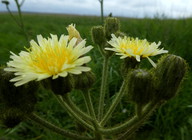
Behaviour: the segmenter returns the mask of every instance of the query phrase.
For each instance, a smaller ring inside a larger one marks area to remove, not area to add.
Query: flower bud
[[[123,37],[127,36],[126,33],[119,31],[116,33],[116,36],[120,37],[124,38]]]
[[[77,38],[77,43],[81,42],[82,40],[82,39],[79,32],[76,30],[75,25],[72,24],[68,26],[67,29],[69,35],[69,39],[70,41],[73,37]]]
[[[51,89],[55,94],[59,95],[63,95],[68,93],[72,91],[73,87],[73,77],[71,75],[67,75],[69,76],[62,78],[64,77],[59,77],[56,79],[49,79],[50,81],[50,85]]]
[[[132,101],[139,105],[144,105],[148,103],[149,101],[153,99],[153,92],[154,88],[153,81],[154,83],[152,74],[144,70],[140,69],[137,69],[130,72],[130,74],[128,84],[128,93],[130,96],[131,101]]]
[[[76,90],[77,89],[83,90],[91,88],[94,83],[96,78],[95,77],[94,73],[90,71],[88,72],[86,72],[79,75],[75,75],[74,78],[74,84],[75,82],[74,86]]]
[[[18,87],[15,87],[13,83],[9,81],[14,77],[13,73],[9,72],[5,72],[4,70],[0,70],[0,95],[2,102],[3,103],[4,103],[6,107],[11,108],[16,108],[25,113],[31,113],[34,109],[34,107],[37,101],[36,96],[36,92],[39,86],[40,85],[36,82],[34,82],[34,81]]]
[[[105,26],[104,24],[105,32],[107,40],[110,40],[111,38],[111,34],[114,34],[120,30],[120,23],[118,19],[117,18],[109,17],[105,20]]]
[[[155,77],[156,75],[157,81],[157,91],[156,96],[157,100],[168,100],[175,96],[184,77],[186,73],[187,69],[187,65],[184,59],[178,56],[169,54],[171,55],[166,55],[161,58],[157,65],[157,68],[153,70]]]
[[[105,34],[104,29],[102,26],[94,26],[91,31],[92,35],[92,39],[94,43],[100,46],[103,46],[106,42]]]
[[[24,114],[19,110],[15,108],[16,109],[4,109],[4,111],[1,110],[0,120],[1,124],[3,124],[4,127],[9,128],[13,128],[17,125],[24,120]]]
[[[129,57],[124,59],[122,64],[121,67],[121,71],[123,78],[126,77],[127,73],[132,69],[135,69],[139,63],[137,60],[131,57],[130,59]]]
[[[5,0],[2,0],[2,3],[6,5],[9,5],[9,1]]]

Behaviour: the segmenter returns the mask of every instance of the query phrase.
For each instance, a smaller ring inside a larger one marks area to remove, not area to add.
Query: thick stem
[[[135,105],[135,110],[136,114],[138,117],[139,119],[141,117],[142,113],[142,105],[138,104]]]
[[[99,131],[99,127],[98,123],[96,119],[96,115],[95,114],[94,109],[91,98],[90,93],[89,91],[86,91],[83,93],[85,101],[87,105],[87,108],[90,113],[91,117],[93,117],[93,121],[92,122],[95,129],[95,140],[102,140],[103,138]]]
[[[63,136],[65,136],[71,138],[75,140],[93,140],[93,138],[91,138],[79,135],[70,131],[62,129],[58,127],[43,119],[37,115],[33,113],[30,115],[26,116],[27,118],[46,128],[53,132],[54,132]]]
[[[102,75],[101,87],[100,92],[100,96],[98,110],[98,119],[100,122],[103,117],[104,107],[105,94],[106,95],[108,84],[107,85],[108,80],[108,76],[109,62],[109,57],[104,56],[103,68]]]
[[[127,86],[128,78],[128,74],[126,78],[125,78],[123,83],[120,89],[120,90],[116,95],[115,99],[113,100],[112,104],[108,110],[104,117],[100,123],[101,126],[104,126],[106,122],[107,122],[111,115],[114,111],[119,103],[124,94],[124,92]]]
[[[141,118],[137,120],[132,126],[128,128],[124,134],[117,139],[118,140],[127,140],[127,138],[129,138],[142,124],[143,126],[143,124],[146,120],[152,113],[157,107],[159,104],[160,106],[160,103],[156,104],[158,103],[152,103],[147,109],[147,111],[143,113],[144,114],[140,117]]]
[[[74,112],[68,104],[64,102],[61,96],[57,95],[56,96],[53,92],[53,94],[57,100],[66,111],[76,120],[81,124],[91,130],[94,130],[94,128],[88,123],[81,118],[81,116],[80,116]]]
[[[88,114],[85,113],[77,107],[71,99],[69,95],[67,94],[63,96],[63,100],[69,105],[67,106],[70,106],[72,110],[80,116],[82,116],[83,119],[91,122],[93,121],[93,117],[92,119]]]
[[[102,56],[105,57],[106,53],[104,50],[104,46],[103,43],[100,47],[98,44],[98,48]]]
[[[119,125],[114,127],[108,128],[106,128],[100,129],[100,132],[106,135],[110,134],[111,135],[117,134],[122,132],[128,129],[128,131],[130,127],[131,128],[135,125],[139,123],[140,124],[142,124],[151,114],[156,108],[156,107],[160,105],[162,103],[152,103],[154,102],[147,104],[144,108],[142,112],[142,114],[140,118],[136,115],[132,118],[128,120],[122,124]]]

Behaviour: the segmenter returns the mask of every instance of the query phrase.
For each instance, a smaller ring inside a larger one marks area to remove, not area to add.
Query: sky
[[[154,17],[159,16],[161,17],[162,15],[169,18],[179,18],[192,17],[192,0],[104,0],[104,15],[108,15],[110,13],[114,14],[113,15],[113,16],[134,17],[138,18],[149,17],[153,18]],[[100,4],[98,0],[26,0],[22,7],[22,11],[29,12],[55,13],[73,14],[86,15],[100,15]],[[16,6],[14,2],[14,0],[9,0],[10,2],[10,9],[13,11],[17,11]],[[6,9],[5,5],[1,4],[0,5],[0,11],[6,11]]]

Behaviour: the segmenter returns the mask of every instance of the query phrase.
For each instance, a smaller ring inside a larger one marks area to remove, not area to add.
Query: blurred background
[[[177,96],[172,99],[156,111],[150,118],[145,125],[140,128],[134,136],[132,140],[192,140],[192,75],[191,71],[192,61],[192,0],[103,0],[104,13],[105,19],[109,14],[114,17],[118,17],[121,23],[121,31],[126,33],[128,36],[137,37],[141,39],[146,39],[151,42],[155,42],[162,41],[161,47],[166,49],[171,53],[183,57],[189,65],[189,72],[185,79]],[[30,40],[32,39],[36,40],[36,35],[41,34],[45,37],[48,37],[50,33],[59,35],[67,33],[66,28],[69,24],[74,23],[81,36],[87,40],[87,45],[94,45],[91,39],[91,27],[102,24],[100,16],[101,12],[100,2],[96,0],[25,0],[21,7],[25,31],[26,31]],[[6,5],[1,3],[0,6],[0,65],[6,65],[6,62],[9,60],[10,52],[18,53],[22,50],[24,46],[29,47],[23,33],[19,28],[13,19],[7,11]],[[38,96],[38,103],[35,108],[38,114],[54,123],[67,129],[77,129],[74,124],[73,120],[68,115],[58,104],[55,104],[55,100],[51,97],[47,91],[40,89]],[[64,140],[61,136],[51,133],[47,130],[43,129],[29,121],[24,121],[16,127],[12,129],[6,129],[0,126],[0,140]],[[121,84],[122,78],[119,70],[120,62],[118,57],[113,56],[110,66],[109,83],[110,88],[109,90],[111,99],[118,90]],[[96,47],[91,52],[92,61],[89,65],[97,76],[97,80],[93,88],[93,95],[94,104],[97,104],[97,98],[101,79],[102,63],[102,58]],[[126,97],[125,97],[114,114],[110,125],[121,122],[131,116],[133,110]],[[71,95],[76,104],[83,109],[84,105],[82,96],[75,91]],[[9,8],[13,13],[14,19],[19,19],[17,11],[17,7],[14,0],[10,0]],[[141,64],[142,67],[151,68],[150,64],[144,60]],[[156,62],[160,56],[151,58]]]

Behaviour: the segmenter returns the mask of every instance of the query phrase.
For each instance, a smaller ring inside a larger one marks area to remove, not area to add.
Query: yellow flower
[[[74,37],[78,39],[78,41],[81,41],[82,39],[78,31],[76,30],[75,25],[76,24],[72,24],[68,26],[67,29],[69,36],[69,40],[70,40]]]
[[[142,40],[139,40],[137,37],[136,39],[128,37],[125,36],[124,38],[118,37],[118,38],[113,34],[112,33],[112,38],[108,43],[114,48],[106,48],[104,49],[116,52],[116,55],[121,55],[120,59],[123,59],[129,57],[134,57],[139,63],[141,58],[147,58],[151,64],[155,67],[156,67],[156,64],[148,57],[150,56],[154,56],[159,54],[168,53],[168,51],[163,49],[158,49],[159,45],[160,47],[161,42],[160,41],[157,45],[155,42],[151,43],[149,43],[146,39]]]
[[[90,46],[85,47],[86,42],[87,41],[83,40],[81,42],[76,45],[77,39],[78,38],[73,38],[69,41],[69,36],[63,35],[59,38],[55,35],[51,35],[51,38],[45,39],[47,38],[43,38],[40,34],[37,37],[38,44],[33,39],[30,43],[32,47],[26,51],[22,51],[17,55],[11,52],[12,55],[10,57],[12,60],[7,63],[8,67],[3,70],[7,71],[14,72],[16,76],[16,77],[10,80],[12,82],[16,82],[14,86],[19,86],[31,81],[36,80],[38,81],[50,77],[53,79],[60,77],[58,76],[65,77],[69,74],[67,73],[76,74],[80,74],[84,72],[90,71],[90,68],[83,65],[91,60],[90,56],[85,56],[83,55],[90,51],[90,50],[94,47]]]

